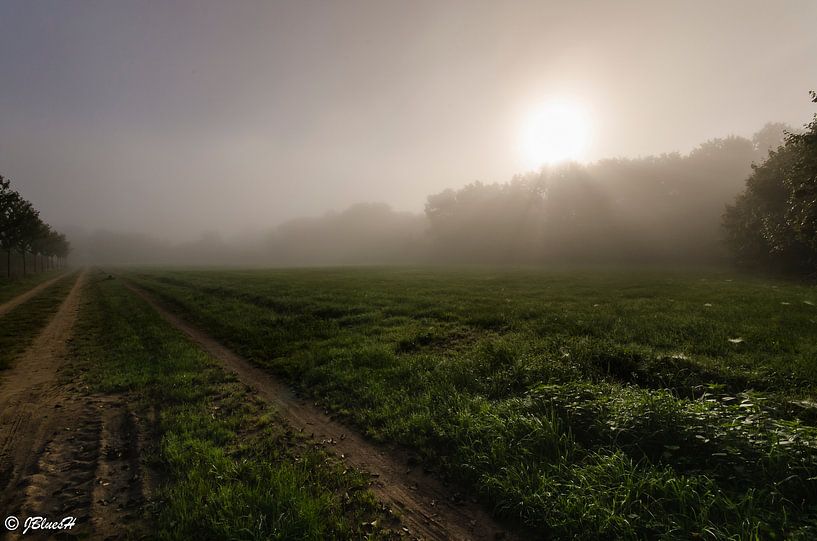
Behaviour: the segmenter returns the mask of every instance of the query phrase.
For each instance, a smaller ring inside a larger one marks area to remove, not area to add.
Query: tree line
[[[817,277],[817,113],[803,129],[795,132],[782,123],[770,123],[750,138],[731,136],[706,142],[685,155],[677,153],[633,159],[606,159],[587,165],[569,164],[515,177],[510,182],[497,184],[472,183],[458,190],[446,190],[428,197],[425,212],[429,227],[429,239],[435,260],[535,263],[551,262],[708,264],[735,264],[741,268]],[[817,93],[810,92],[812,102],[817,103]]]
[[[9,279],[12,275],[12,256],[14,252],[22,257],[22,274],[64,267],[70,250],[70,245],[65,235],[55,230],[41,219],[38,210],[18,192],[12,189],[10,180],[0,175],[0,249],[6,252],[6,274]],[[27,265],[28,253],[33,256],[33,269]]]
[[[472,182],[458,189],[449,189],[428,196],[423,214],[400,213],[383,204],[359,204],[315,218],[301,218],[284,223],[268,236],[265,247],[259,247],[257,261],[285,265],[441,263],[726,265],[731,260],[721,223],[724,210],[744,189],[754,163],[763,163],[772,151],[785,142],[788,125],[771,122],[750,137],[729,136],[704,142],[685,154],[678,152],[639,158],[607,159],[588,164],[567,163],[512,177],[511,181],[498,183]]]
[[[211,234],[185,244],[102,231],[84,239],[76,236],[77,257],[90,262],[267,265],[301,266],[306,265],[433,263],[592,264],[727,265],[734,262],[748,268],[813,274],[817,268],[817,117],[799,133],[780,123],[769,123],[751,137],[730,136],[706,141],[685,154],[677,152],[648,157],[607,159],[588,164],[564,164],[517,176],[504,183],[473,182],[461,188],[445,190],[427,197],[424,213],[397,212],[385,204],[363,203],[318,217],[290,220],[265,235],[224,240]]]
[[[423,213],[399,212],[382,203],[360,203],[338,212],[287,221],[265,235],[224,239],[209,234],[196,241],[181,243],[111,232],[98,232],[84,237],[75,235],[76,258],[91,262],[109,263],[277,265],[291,266],[369,264],[453,263],[520,264],[606,264],[721,265],[731,261],[721,225],[723,209],[741,193],[755,163],[760,163],[784,141],[786,125],[769,124],[750,137],[729,136],[704,142],[688,152],[633,158],[608,159],[588,164],[563,164],[520,175],[499,183],[472,182],[458,189],[448,189],[428,196]]]
[[[783,141],[785,125],[769,124],[750,138],[733,136],[711,140],[700,145],[687,154],[674,153],[630,159],[607,159],[589,164],[564,164],[517,176],[505,183],[473,182],[458,190],[450,189],[428,197],[425,209],[432,259],[443,261],[537,264],[541,263],[702,264],[723,264],[729,260],[720,225],[725,206],[739,194],[754,162],[759,162]]]

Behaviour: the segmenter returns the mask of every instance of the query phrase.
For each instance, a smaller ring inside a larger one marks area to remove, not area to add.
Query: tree
[[[61,233],[53,232],[53,254],[59,261],[62,267],[70,251],[70,244],[67,240],[65,235]]]
[[[746,180],[746,189],[733,204],[727,207],[723,219],[728,244],[738,264],[749,267],[762,267],[777,271],[814,273],[817,268],[817,113],[802,133],[790,133],[785,137],[784,146],[769,152],[768,160],[759,165],[754,165],[752,175]],[[817,93],[811,92],[812,101],[817,103]]]
[[[34,244],[41,232],[41,222],[38,211],[27,201],[23,201],[19,206],[18,225],[15,231],[16,245],[23,257],[23,275],[27,273],[26,260],[26,254],[32,251]]]
[[[12,225],[12,221],[11,211],[13,202],[17,194],[10,187],[10,181],[0,175],[0,247],[7,251],[7,274],[10,278],[11,272],[10,262],[11,258],[11,251],[13,243],[10,233]]]
[[[30,252],[35,256],[34,270],[37,271],[37,256],[40,255],[41,270],[45,270],[46,257],[59,257],[64,260],[70,250],[70,246],[64,235],[58,233],[40,219],[39,213],[30,202],[24,199],[18,192],[11,189],[10,181],[0,175],[0,247],[7,252],[7,275],[11,277],[11,254],[13,250],[21,251],[23,263],[23,274],[27,273],[26,254]]]
[[[34,263],[36,272],[37,260],[37,254],[40,254],[40,270],[45,271],[45,257],[49,249],[49,243],[53,231],[49,225],[41,221],[37,224],[32,244],[31,242],[32,251],[35,255],[35,259]]]
[[[778,122],[768,122],[763,128],[753,135],[752,142],[756,156],[755,162],[759,163],[763,161],[767,158],[770,151],[775,151],[785,143],[786,134],[792,133],[792,129],[787,124]]]
[[[10,258],[12,249],[26,250],[36,234],[39,221],[38,213],[29,202],[24,199],[16,192],[12,192],[5,197],[3,211],[4,221],[0,235],[0,241],[7,252],[7,261],[8,273],[10,276]],[[25,251],[23,251],[23,262],[25,275]]]

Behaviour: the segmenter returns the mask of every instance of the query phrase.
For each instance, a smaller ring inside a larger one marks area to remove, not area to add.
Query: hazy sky
[[[186,239],[208,229],[229,233],[272,225],[295,216],[320,213],[359,201],[384,201],[399,209],[421,211],[426,195],[475,180],[504,181],[528,166],[518,150],[520,134],[532,108],[557,100],[584,109],[591,137],[583,157],[636,156],[690,148],[706,139],[730,134],[749,135],[770,120],[801,126],[815,111],[806,92],[817,87],[817,1],[792,1],[488,2],[406,1],[163,1],[0,1],[0,168],[56,227],[112,228]]]

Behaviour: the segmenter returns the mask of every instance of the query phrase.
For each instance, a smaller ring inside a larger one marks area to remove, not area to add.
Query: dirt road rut
[[[60,384],[59,371],[68,356],[68,345],[80,306],[80,297],[87,275],[82,272],[55,315],[27,350],[9,370],[0,373],[0,519],[16,517],[20,525],[11,532],[0,523],[0,539],[58,539],[79,536],[97,539],[119,539],[127,524],[134,522],[144,503],[139,468],[139,452],[135,425],[124,401],[116,397],[90,396],[75,383]],[[77,518],[77,525],[69,531],[49,532],[31,530],[23,537],[26,519],[30,517],[46,517],[50,520],[60,520],[69,516]]]
[[[326,445],[353,467],[370,473],[374,478],[370,488],[380,500],[391,504],[399,513],[412,538],[436,540],[477,540],[516,539],[497,523],[478,505],[462,497],[452,497],[452,492],[434,478],[424,473],[420,467],[410,468],[405,461],[394,456],[387,450],[366,440],[356,430],[332,420],[318,408],[297,398],[286,384],[282,383],[268,372],[251,364],[172,312],[148,293],[131,283],[126,283],[127,287],[154,307],[164,319],[183,332],[202,348],[236,374],[239,380],[254,390],[263,398],[277,407],[282,415],[292,426]]]
[[[0,304],[0,318],[21,304],[32,298],[53,284],[64,276],[64,273],[39,284],[25,292],[9,300],[4,303]]]

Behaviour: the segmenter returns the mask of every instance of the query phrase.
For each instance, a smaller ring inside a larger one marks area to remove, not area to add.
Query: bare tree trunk
[[[9,247],[7,251],[7,275],[10,280],[11,277],[11,248]]]
[[[23,264],[23,276],[27,275],[26,274],[26,251],[24,250],[22,250]]]

